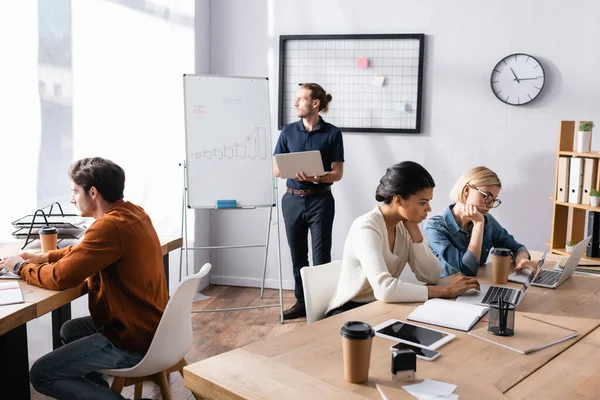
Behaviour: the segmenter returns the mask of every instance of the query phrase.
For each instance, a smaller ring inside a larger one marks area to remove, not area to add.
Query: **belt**
[[[287,193],[290,193],[294,195],[298,195],[302,197],[318,194],[324,193],[330,191],[332,187],[328,186],[320,186],[322,187],[317,187],[313,189],[303,189],[299,190],[290,188],[288,186],[287,191]]]

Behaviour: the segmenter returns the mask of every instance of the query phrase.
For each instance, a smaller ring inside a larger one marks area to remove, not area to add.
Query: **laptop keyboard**
[[[494,301],[498,301],[501,297],[505,301],[509,302],[515,289],[495,286],[490,286],[490,287],[483,299],[481,303],[488,304]]]
[[[558,281],[561,275],[561,272],[557,271],[552,271],[544,270],[541,276],[537,277],[534,283],[538,284],[551,285],[552,285]]]

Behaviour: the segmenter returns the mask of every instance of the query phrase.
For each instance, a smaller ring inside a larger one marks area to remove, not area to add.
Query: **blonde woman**
[[[438,257],[443,270],[442,277],[459,273],[469,276],[476,276],[479,267],[484,265],[492,248],[507,248],[512,251],[515,264],[517,269],[525,268],[534,270],[538,264],[530,260],[530,256],[525,246],[516,241],[489,212],[500,205],[501,201],[498,197],[501,190],[501,182],[496,173],[486,167],[480,166],[470,170],[460,177],[453,187],[449,197],[456,202],[449,206],[442,215],[435,216],[425,222],[425,232],[426,240],[433,253]]]

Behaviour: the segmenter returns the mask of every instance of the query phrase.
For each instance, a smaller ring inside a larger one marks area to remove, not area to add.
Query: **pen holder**
[[[515,305],[512,303],[500,300],[498,301],[494,301],[489,304],[488,321],[488,332],[494,335],[501,336],[514,336],[515,310]]]

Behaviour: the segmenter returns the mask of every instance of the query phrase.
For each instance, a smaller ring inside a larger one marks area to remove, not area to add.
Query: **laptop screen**
[[[534,273],[530,273],[527,280],[524,283],[522,288],[520,289],[521,293],[518,300],[520,303],[520,301],[531,284],[536,278],[540,272],[545,262],[546,257],[548,252],[548,249],[546,249],[538,263],[538,267],[536,272]]]

